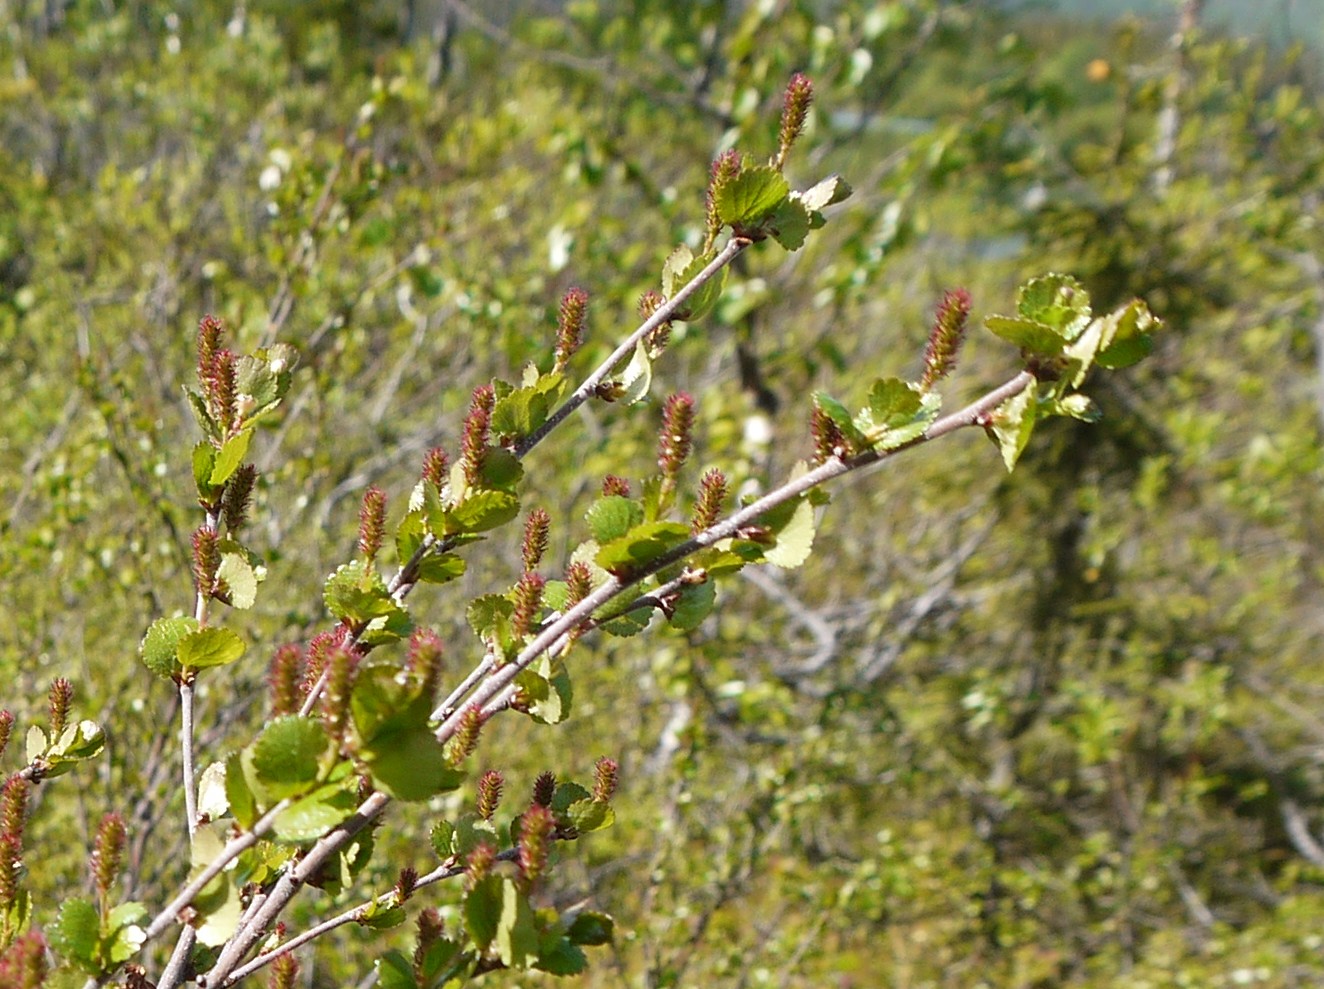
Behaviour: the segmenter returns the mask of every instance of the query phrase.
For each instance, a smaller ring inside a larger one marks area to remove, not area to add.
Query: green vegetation
[[[170,898],[228,843],[272,829],[187,908],[204,972],[257,892],[276,892],[297,847],[305,887],[281,916],[287,938],[378,896],[348,925],[253,976],[283,985],[430,984],[488,965],[573,973],[583,986],[1304,986],[1319,976],[1324,922],[1324,786],[1319,658],[1324,637],[1324,236],[1319,225],[1324,118],[1305,60],[1193,31],[1171,52],[1168,25],[1086,25],[947,2],[591,3],[490,23],[478,4],[395,4],[208,2],[177,10],[158,4],[0,4],[0,588],[0,681],[14,721],[4,769],[10,782],[0,814],[0,985],[66,984],[161,977],[180,929]],[[751,498],[898,453],[893,464],[835,479],[826,511],[804,490],[700,552],[707,581],[668,557]],[[433,719],[432,703],[483,657],[520,692],[480,737],[462,707]],[[579,602],[604,628],[578,638],[565,664],[528,650]],[[543,443],[542,426],[641,321],[655,324]],[[814,106],[797,141],[774,125],[794,72],[814,80]],[[316,838],[357,806],[389,820],[314,862]],[[334,699],[301,718],[309,640]],[[181,786],[180,719],[193,721],[199,791]],[[952,376],[944,347],[968,306],[977,325]],[[984,442],[940,417],[994,395],[972,415],[998,445]],[[1150,334],[1141,298],[1165,323],[1146,360],[1124,371]],[[485,973],[489,984],[544,985],[547,974]],[[698,272],[720,254],[725,284]]]

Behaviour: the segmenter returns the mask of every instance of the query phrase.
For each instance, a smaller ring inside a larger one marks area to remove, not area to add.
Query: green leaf
[[[675,249],[664,264],[663,273],[663,293],[667,298],[671,298],[705,269],[712,259],[707,256],[694,257],[688,247],[681,245]],[[682,320],[696,320],[707,314],[719,301],[723,292],[727,275],[727,268],[722,268],[684,301],[676,311],[675,318]]]
[[[515,682],[523,690],[523,697],[528,705],[527,712],[534,721],[544,724],[557,724],[569,717],[573,696],[573,688],[568,672],[562,662],[544,656],[536,663],[518,674]]]
[[[495,404],[491,418],[491,431],[497,436],[521,437],[532,433],[546,421],[550,403],[547,395],[535,387],[523,387],[515,390]]]
[[[465,574],[467,565],[464,558],[448,553],[442,554],[430,553],[420,562],[417,573],[419,581],[436,584],[445,584]]]
[[[498,594],[481,595],[472,601],[466,610],[467,621],[477,636],[484,641],[504,641],[510,637],[510,619],[513,614],[514,606],[512,601],[504,595]]]
[[[198,623],[193,617],[182,616],[157,619],[149,628],[140,645],[140,655],[146,669],[163,679],[177,678],[181,671],[177,656],[179,641],[199,628]]]
[[[477,489],[469,491],[461,503],[446,512],[446,534],[458,532],[477,532],[486,531],[507,523],[518,515],[520,504],[518,497],[506,491]]]
[[[305,792],[317,781],[331,748],[331,740],[319,719],[289,714],[273,720],[264,727],[252,746],[252,765],[255,777],[268,797],[277,800]]]
[[[1037,409],[1037,394],[1036,383],[1032,380],[1026,388],[1001,404],[991,417],[991,433],[1000,450],[1006,468],[1010,473],[1023,452],[1033,431]]]
[[[49,927],[48,933],[52,947],[86,972],[98,974],[102,967],[99,961],[100,916],[94,905],[82,898],[72,898],[64,901],[54,924]]]
[[[644,521],[644,513],[642,507],[634,500],[618,495],[612,495],[601,498],[592,504],[584,517],[594,538],[600,543],[605,543],[625,535],[630,529]]]
[[[474,885],[465,898],[464,909],[466,925],[470,936],[481,953],[485,952],[495,939],[503,908],[503,883],[508,881],[499,876],[488,875]]]
[[[452,857],[464,858],[482,843],[498,845],[500,838],[494,822],[479,817],[474,812],[466,812],[453,823],[440,820],[433,828],[430,836],[432,846],[438,857],[444,861]]]
[[[208,412],[205,400],[201,394],[195,390],[185,386],[184,390],[194,417],[203,433],[210,440],[217,440],[220,436],[220,430],[218,425]],[[206,445],[210,448],[212,444],[208,443]]]
[[[217,452],[211,442],[203,440],[194,446],[192,456],[192,467],[195,484],[200,498],[210,501],[216,497],[218,488],[210,480],[216,464]]]
[[[1056,414],[1065,415],[1089,423],[1098,422],[1102,417],[1102,412],[1094,402],[1087,395],[1075,393],[1066,396],[1054,404],[1052,411]]]
[[[359,915],[357,922],[360,926],[376,931],[388,930],[399,926],[407,920],[407,914],[403,907],[396,905],[388,905],[379,901],[374,901]]]
[[[1030,280],[1019,289],[1017,297],[1017,312],[1023,319],[1049,327],[1066,343],[1076,339],[1090,322],[1091,311],[1089,294],[1074,277],[1057,273],[1050,273]]]
[[[224,780],[226,800],[231,813],[239,824],[246,829],[251,827],[260,815],[257,798],[248,781],[245,768],[244,752],[234,752],[226,759]]]
[[[103,751],[105,738],[103,729],[94,721],[82,720],[66,726],[44,751],[47,764],[44,776],[50,778],[61,776],[73,769],[76,763],[95,757]]]
[[[502,907],[494,940],[498,956],[510,968],[525,969],[532,967],[537,961],[538,938],[532,909],[527,898],[510,878],[501,877]]]
[[[119,965],[135,955],[146,941],[146,933],[140,924],[147,919],[148,914],[143,904],[135,902],[127,902],[117,906],[110,911],[106,925],[108,933],[104,945],[104,955],[111,965]]]
[[[367,622],[359,636],[360,645],[373,647],[398,641],[411,635],[415,627],[409,614],[403,607],[397,607],[387,614],[374,618]]]
[[[198,629],[187,634],[178,641],[178,660],[181,666],[188,669],[206,668],[229,664],[242,657],[246,649],[245,643],[236,633],[223,627],[214,626]]]
[[[331,615],[340,620],[358,624],[401,610],[398,604],[392,599],[380,574],[362,561],[354,561],[339,567],[328,579],[323,589],[323,600]]]
[[[324,784],[303,796],[276,815],[272,839],[287,844],[300,844],[316,840],[352,815],[360,802],[351,777],[347,780]]]
[[[581,948],[562,937],[545,937],[540,940],[537,960],[534,967],[539,970],[558,976],[578,975],[587,969],[587,958]]]
[[[684,587],[675,603],[668,621],[673,628],[683,631],[690,631],[698,627],[713,610],[716,600],[716,581],[709,579],[701,583]]]
[[[874,449],[883,451],[895,449],[922,436],[936,418],[940,407],[941,397],[934,393],[926,393],[917,386],[894,377],[876,380],[870,392],[869,404],[853,421]]]
[[[566,931],[567,938],[574,944],[594,946],[610,943],[614,935],[614,920],[609,914],[586,910],[577,915]]]
[[[820,211],[828,206],[842,202],[854,192],[851,186],[839,176],[833,174],[805,191],[791,194],[798,197],[805,207],[812,212]]]
[[[217,454],[209,480],[210,484],[214,486],[221,485],[228,481],[244,460],[253,434],[253,430],[250,426],[226,440]]]
[[[444,746],[426,726],[376,736],[361,752],[375,784],[395,799],[406,801],[420,801],[458,788],[466,778],[466,774],[451,767],[446,758]]]
[[[1058,332],[1048,325],[1024,318],[995,315],[985,316],[984,324],[994,334],[1030,353],[1046,356],[1055,356],[1061,353],[1064,348],[1066,341]]]
[[[770,166],[748,166],[737,175],[723,183],[716,191],[714,202],[717,218],[723,224],[730,225],[739,232],[748,232],[761,221],[769,217],[787,197],[790,190],[787,182],[780,172]]]
[[[784,248],[790,251],[796,251],[803,245],[811,228],[812,219],[811,215],[803,203],[795,197],[786,197],[766,222],[767,229],[774,239]]]
[[[690,538],[689,527],[677,522],[659,521],[640,524],[634,527],[624,535],[605,544],[598,551],[595,560],[603,569],[619,575],[640,569]]]
[[[492,490],[508,492],[513,494],[524,473],[523,467],[520,461],[511,451],[499,446],[488,446],[484,452],[478,486]]]
[[[795,500],[793,510],[786,521],[775,528],[776,541],[773,545],[764,548],[763,555],[767,562],[784,569],[796,568],[803,564],[810,554],[815,533],[814,516],[814,507],[808,498],[803,497]]]
[[[229,604],[236,609],[249,609],[255,602],[258,585],[265,579],[265,570],[255,556],[237,542],[228,539],[219,541],[218,546],[221,557],[216,576],[225,582],[228,592]]]
[[[360,742],[370,746],[377,737],[402,730],[426,727],[430,715],[432,699],[419,675],[402,672],[396,663],[370,662],[361,666],[357,673],[350,701],[351,718]]]
[[[614,811],[608,803],[586,799],[572,802],[564,812],[564,819],[580,833],[585,834],[612,826],[615,821]]]
[[[620,394],[614,399],[630,406],[640,401],[649,393],[651,385],[651,362],[645,342],[641,340],[637,345],[631,360],[622,373],[618,383],[620,387]]]
[[[1106,341],[1096,358],[1096,363],[1107,369],[1113,370],[1128,367],[1138,362],[1152,351],[1152,334],[1161,328],[1161,322],[1155,318],[1143,302],[1135,299],[1118,313],[1111,314],[1108,318],[1117,317],[1115,332],[1111,341]]]
[[[392,950],[374,962],[374,968],[377,978],[377,985],[382,989],[422,989],[414,978],[412,961],[397,950]]]

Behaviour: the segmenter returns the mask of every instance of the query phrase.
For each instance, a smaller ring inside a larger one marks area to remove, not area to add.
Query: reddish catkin
[[[538,508],[531,511],[526,521],[522,545],[522,563],[525,571],[534,571],[541,562],[548,547],[550,524],[550,516],[545,510]]]
[[[808,77],[801,73],[797,73],[792,76],[785,91],[778,140],[778,151],[773,163],[778,169],[782,167],[792,147],[803,131],[809,109],[813,99],[813,87]]]
[[[442,447],[438,446],[430,449],[425,456],[421,476],[423,480],[432,483],[440,490],[446,482],[449,463],[448,455]]]
[[[498,770],[489,770],[482,775],[478,782],[478,790],[477,811],[480,818],[487,820],[491,820],[499,807],[504,786],[504,778]]]
[[[0,756],[3,756],[13,732],[14,717],[11,712],[6,709],[0,711]]]
[[[692,533],[697,534],[709,528],[718,521],[727,493],[727,480],[721,469],[713,468],[706,472],[702,477],[692,516],[691,525]]]
[[[52,738],[62,733],[68,724],[74,693],[72,682],[63,677],[57,677],[52,682],[48,693],[50,727]]]
[[[955,367],[961,346],[964,340],[972,302],[969,292],[963,288],[945,292],[936,312],[924,357],[924,369],[921,381],[921,388],[927,391],[952,372]]]
[[[92,875],[94,886],[103,900],[108,896],[111,888],[120,872],[127,834],[123,818],[117,813],[112,812],[103,816],[96,837],[93,850],[89,859],[89,871]]]
[[[559,373],[564,371],[570,359],[582,343],[589,299],[588,293],[581,288],[572,287],[563,296],[560,304],[558,316],[558,327],[555,346],[554,372]]]
[[[494,392],[491,385],[484,385],[475,389],[472,395],[470,407],[464,423],[461,440],[461,469],[467,482],[472,485],[479,481],[490,435],[491,414],[495,403]]]
[[[533,789],[532,802],[537,805],[549,807],[554,795],[557,781],[555,775],[549,771],[545,771],[536,778]]]
[[[272,716],[292,715],[299,710],[305,693],[303,689],[303,652],[297,645],[287,644],[278,648],[273,655],[268,669],[268,684],[270,691]]]
[[[556,826],[554,814],[549,807],[534,803],[522,816],[518,846],[517,861],[525,889],[531,888],[545,873],[550,851],[552,836]]]
[[[359,514],[359,532],[358,547],[365,561],[371,563],[380,549],[385,536],[386,495],[383,490],[375,486],[370,486],[364,493]]]
[[[595,763],[595,777],[593,791],[593,800],[600,803],[604,803],[610,800],[615,791],[618,784],[618,774],[619,766],[616,761],[607,757],[602,757]]]
[[[662,424],[659,433],[657,464],[664,478],[673,482],[689,455],[692,444],[692,433],[694,421],[694,400],[689,394],[682,392],[671,395],[664,404]]]

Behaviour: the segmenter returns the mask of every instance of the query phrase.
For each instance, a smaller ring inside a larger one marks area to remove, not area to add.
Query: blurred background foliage
[[[714,318],[680,329],[653,391],[692,390],[702,413],[698,459],[757,491],[809,451],[806,394],[917,370],[929,314],[943,287],[969,286],[979,315],[1008,309],[1015,283],[1050,268],[1080,276],[1102,310],[1141,295],[1169,327],[1153,358],[1095,389],[1107,418],[1093,426],[1055,419],[1010,478],[974,436],[921,450],[839,489],[808,567],[744,580],[698,631],[592,643],[577,655],[576,717],[554,732],[508,720],[489,733],[477,761],[505,768],[517,788],[549,765],[584,777],[600,752],[622,760],[619,826],[571,849],[551,896],[591,901],[618,916],[618,942],[584,980],[591,986],[1308,986],[1324,971],[1324,597],[1324,237],[1320,223],[1324,137],[1317,57],[1205,30],[1191,0],[1153,20],[1100,21],[949,0],[471,3],[4,1],[0,39],[0,666],[6,706],[36,716],[52,675],[77,679],[85,709],[113,732],[103,771],[48,787],[27,859],[46,922],[60,894],[83,884],[85,837],[105,808],[128,811],[138,899],[156,899],[185,862],[169,691],[138,666],[135,645],[152,618],[189,607],[189,416],[180,386],[191,374],[193,326],[204,311],[225,317],[243,350],[280,337],[304,353],[285,413],[259,438],[257,534],[272,576],[257,609],[238,620],[255,645],[248,668],[201,698],[204,743],[222,754],[263,717],[263,654],[320,626],[320,581],[352,552],[359,494],[371,482],[404,496],[429,445],[453,444],[470,388],[549,352],[556,300],[573,283],[593,293],[588,368],[624,329],[674,243],[700,237],[707,163],[730,145],[767,153],[781,87],[795,69],[815,78],[818,109],[789,171],[800,186],[839,171],[858,192],[800,253],[747,255]],[[581,511],[604,473],[650,473],[658,401],[639,413],[595,406],[529,459],[529,475],[564,551],[582,537]],[[360,985],[374,944],[366,932],[304,959],[308,986]],[[415,611],[452,641],[455,670],[477,656],[459,599],[421,595]],[[958,385],[972,397],[1010,367],[996,347],[973,342]],[[516,574],[517,553],[472,553],[471,592]],[[379,854],[382,889],[400,865],[427,859],[423,813],[415,842]],[[310,898],[290,925],[333,910]]]

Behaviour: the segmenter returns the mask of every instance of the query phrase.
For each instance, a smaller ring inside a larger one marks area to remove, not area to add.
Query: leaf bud
[[[924,369],[920,385],[924,391],[928,391],[954,369],[959,351],[964,339],[972,303],[970,293],[963,288],[945,292],[936,312],[924,357]]]
[[[534,785],[532,799],[533,804],[545,807],[550,806],[555,790],[557,781],[555,775],[549,771],[545,771],[536,778]]]
[[[446,482],[449,463],[447,454],[441,446],[430,448],[425,456],[422,472],[422,479],[431,483],[440,490]]]
[[[522,549],[522,560],[525,571],[532,571],[536,569],[544,557],[548,545],[550,521],[550,515],[543,509],[537,508],[530,513],[525,525]]]
[[[126,839],[126,828],[122,817],[117,813],[108,813],[102,818],[96,837],[94,847],[89,860],[89,870],[92,876],[94,885],[101,898],[105,900],[120,871]]]
[[[801,73],[796,73],[791,78],[785,91],[778,138],[778,150],[772,165],[780,170],[793,145],[803,131],[809,109],[813,99],[813,86],[808,77]]]
[[[297,713],[307,691],[302,683],[303,671],[303,653],[297,645],[287,644],[278,648],[273,655],[269,666],[268,681],[271,697],[271,715],[275,717]]]
[[[381,547],[384,537],[385,529],[386,493],[376,486],[370,486],[364,494],[359,514],[359,530],[358,547],[365,561],[371,565]]]
[[[477,810],[479,817],[485,820],[491,820],[498,809],[502,795],[504,780],[502,774],[496,770],[489,770],[480,777],[478,783],[478,793]]]
[[[473,391],[469,410],[464,423],[461,441],[461,464],[465,479],[472,485],[476,484],[480,477],[490,433],[490,420],[495,401],[492,385],[482,385]]]
[[[526,891],[531,887],[545,874],[551,845],[551,838],[556,826],[555,816],[549,807],[534,803],[521,817],[517,859],[521,880]]]
[[[629,497],[631,492],[629,480],[617,475],[609,474],[602,479],[601,492],[604,497],[614,496]]]
[[[727,492],[727,480],[721,469],[713,468],[706,472],[702,478],[691,521],[691,533],[698,534],[709,528],[718,521]]]
[[[607,757],[601,757],[595,764],[595,777],[593,789],[593,800],[600,803],[604,803],[610,800],[616,789],[618,782],[618,772],[619,766],[616,761]]]
[[[52,741],[63,732],[68,723],[70,710],[72,705],[74,690],[72,683],[66,677],[56,677],[52,682],[48,693],[50,726]]]
[[[582,342],[589,296],[582,288],[572,287],[563,296],[560,304],[555,352],[554,372],[559,373],[565,369],[570,359]]]
[[[222,497],[221,510],[225,525],[228,531],[233,533],[240,529],[247,523],[252,493],[257,476],[257,468],[251,464],[243,464],[236,471],[226,486]]]

